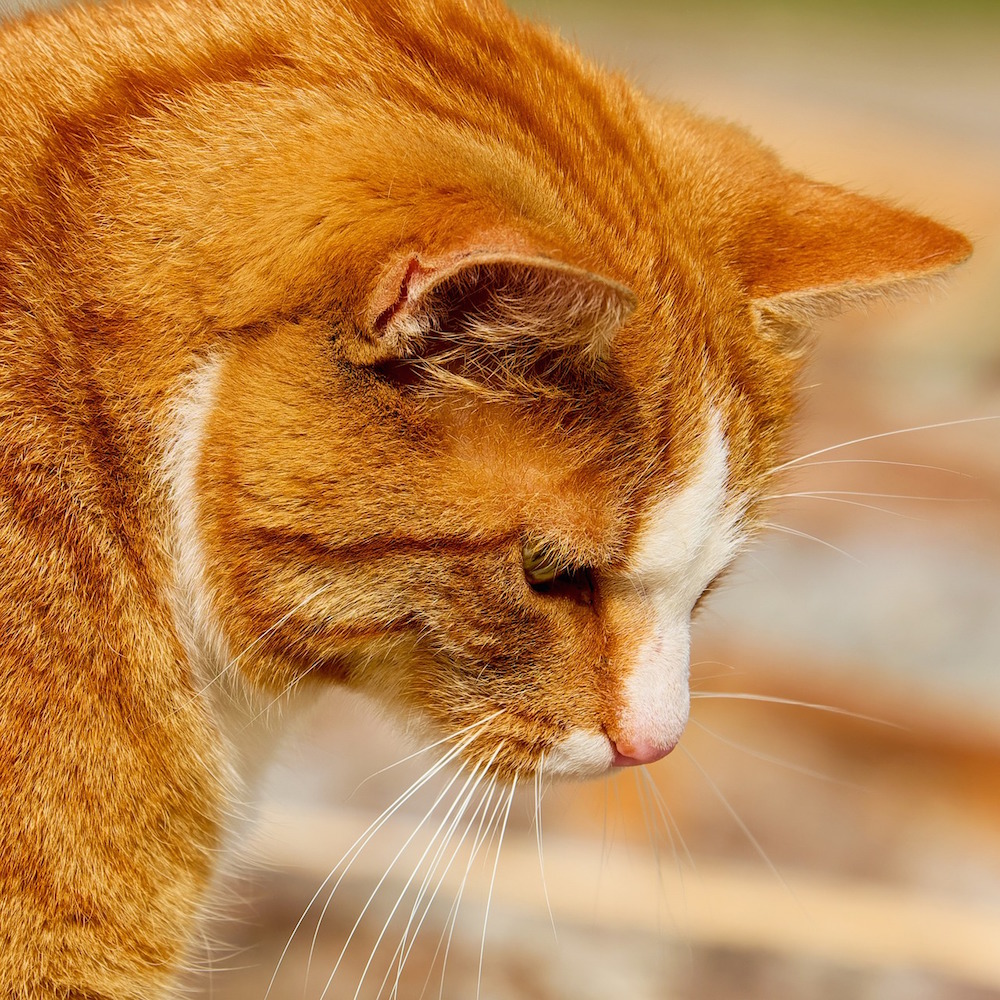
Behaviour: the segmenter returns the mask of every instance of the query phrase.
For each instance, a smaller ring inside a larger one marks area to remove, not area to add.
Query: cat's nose
[[[617,767],[634,766],[648,764],[663,758],[676,747],[676,741],[663,745],[651,742],[620,740],[612,740],[613,756],[612,764]]]

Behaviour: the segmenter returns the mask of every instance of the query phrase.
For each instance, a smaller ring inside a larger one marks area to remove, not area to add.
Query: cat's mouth
[[[616,741],[604,733],[591,733],[584,730],[573,730],[545,753],[542,768],[545,774],[562,777],[582,779],[601,776],[614,768],[646,765],[663,758],[675,748],[676,741],[661,744],[651,741]]]
[[[537,773],[543,776],[571,780],[584,780],[605,776],[616,768],[646,765],[666,757],[675,747],[677,740],[665,743],[616,741],[604,731],[591,731],[580,728],[572,729],[542,750],[514,739],[506,740],[496,734],[496,717],[490,717],[487,721],[471,730],[465,737],[453,744],[456,756],[464,757],[474,768],[509,777]]]

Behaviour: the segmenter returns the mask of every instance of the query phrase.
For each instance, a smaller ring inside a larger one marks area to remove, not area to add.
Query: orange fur
[[[626,578],[648,504],[683,487],[705,441],[709,407],[721,412],[728,448],[728,488],[750,533],[793,410],[797,349],[788,337],[866,289],[923,280],[967,256],[967,240],[930,220],[793,175],[741,130],[652,102],[539,28],[519,21],[492,1],[165,0],[79,9],[8,25],[0,34],[0,324],[0,801],[0,994],[20,1000],[160,997],[168,989],[207,889],[233,794],[232,747],[197,676],[179,599],[180,501],[167,471],[191,380],[211,362],[218,370],[192,474],[202,579],[223,648],[238,655],[218,683],[273,698],[295,684],[350,683],[447,733],[499,711],[465,753],[506,775],[532,770],[561,734],[584,725],[628,746],[617,707],[635,636],[648,632],[648,615]],[[591,582],[545,593],[526,585],[521,564],[524,539],[546,543]]]

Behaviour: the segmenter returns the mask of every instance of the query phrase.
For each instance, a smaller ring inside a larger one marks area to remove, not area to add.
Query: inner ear
[[[637,299],[627,287],[612,279],[553,259],[500,251],[478,251],[430,259],[410,253],[386,270],[373,295],[367,315],[367,333],[375,362],[419,356],[436,337],[497,348],[517,347],[565,353],[578,360],[590,360],[606,356],[615,333],[634,311]]]

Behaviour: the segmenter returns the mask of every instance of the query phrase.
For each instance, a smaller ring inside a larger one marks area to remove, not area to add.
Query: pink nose
[[[675,748],[676,742],[663,746],[640,741],[630,742],[621,739],[621,741],[611,741],[614,753],[612,764],[617,767],[634,766],[648,764],[663,758]]]

